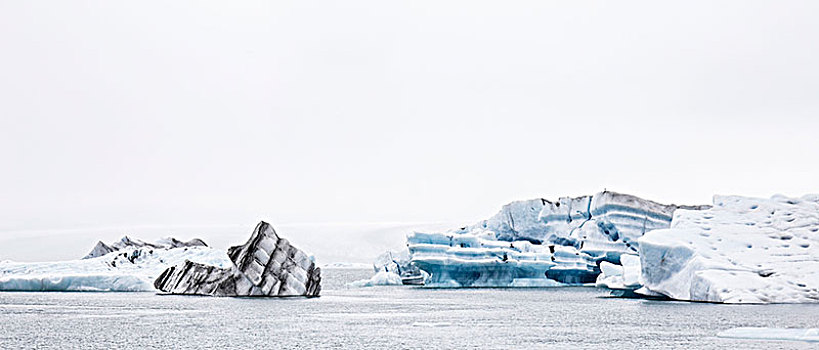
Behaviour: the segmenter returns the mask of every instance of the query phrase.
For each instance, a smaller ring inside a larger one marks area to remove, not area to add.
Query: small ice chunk
[[[395,273],[384,271],[380,271],[373,276],[369,279],[360,280],[352,282],[348,284],[351,287],[369,287],[381,285],[402,285],[402,281],[400,276]]]
[[[811,328],[807,329],[799,328],[778,328],[756,327],[742,327],[725,330],[717,334],[719,337],[732,338],[766,340],[783,340],[794,341],[819,342],[819,328]]]
[[[450,322],[415,322],[411,325],[414,327],[434,327],[432,328],[439,327],[447,327],[452,325],[452,323]]]

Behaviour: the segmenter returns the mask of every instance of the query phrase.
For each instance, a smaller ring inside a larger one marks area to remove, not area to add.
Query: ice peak
[[[186,242],[170,237],[159,240],[153,243],[146,242],[138,239],[134,239],[126,235],[119,240],[109,245],[101,241],[99,241],[91,251],[82,259],[88,259],[98,257],[116,251],[126,249],[147,247],[157,249],[170,249],[184,247],[197,247],[195,246],[207,247],[206,243],[200,239],[196,238]]]

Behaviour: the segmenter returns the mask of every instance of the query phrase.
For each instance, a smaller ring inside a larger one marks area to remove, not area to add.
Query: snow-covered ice
[[[813,328],[804,329],[796,328],[777,328],[755,327],[742,327],[725,330],[717,334],[719,337],[732,338],[766,340],[787,340],[794,341],[819,342],[819,328]]]
[[[792,303],[819,302],[819,195],[809,195],[799,198],[777,196],[767,199],[750,198],[735,196],[715,196],[713,209],[700,211],[677,210],[670,228],[652,231],[639,240],[642,280],[646,290],[681,300],[733,303]]]
[[[125,235],[123,238],[109,245],[101,241],[98,242],[89,254],[88,254],[82,259],[87,259],[99,257],[110,253],[116,251],[128,249],[144,248],[165,249],[192,247],[207,247],[206,243],[200,239],[193,239],[187,242],[184,242],[171,237],[164,238],[152,243],[143,241],[138,239],[133,239]]]
[[[230,266],[231,263],[224,251],[212,249],[205,246],[196,246],[167,249],[142,246],[136,247],[130,246],[93,258],[54,262],[21,263],[9,261],[0,261],[0,290],[5,291],[119,291],[123,292],[142,291],[155,291],[153,281],[168,267],[188,260],[216,266]]]

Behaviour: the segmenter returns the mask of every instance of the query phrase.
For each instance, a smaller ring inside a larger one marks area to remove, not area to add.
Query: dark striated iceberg
[[[228,251],[228,255],[234,266],[223,268],[187,261],[185,263],[168,268],[153,283],[157,289],[167,293],[221,296],[296,296],[317,297],[320,292],[320,270],[309,256],[289,243],[286,239],[280,238],[269,224],[262,221],[256,227],[248,242],[243,245],[231,247]]]

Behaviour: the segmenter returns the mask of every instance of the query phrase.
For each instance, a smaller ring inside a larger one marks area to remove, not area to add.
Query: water
[[[819,327],[819,305],[727,305],[606,298],[607,292],[593,288],[506,289],[429,289],[406,287],[345,288],[346,282],[370,276],[371,270],[324,270],[324,296],[312,299],[292,298],[284,299],[222,298],[156,295],[152,293],[0,293],[0,349],[32,348],[306,348],[475,348],[479,349],[540,348],[636,348],[768,349],[772,348],[793,349],[816,347],[816,343],[740,340],[715,337],[719,331],[735,327]]]

